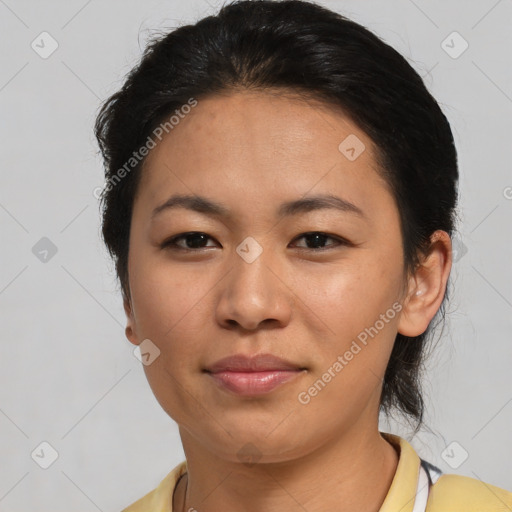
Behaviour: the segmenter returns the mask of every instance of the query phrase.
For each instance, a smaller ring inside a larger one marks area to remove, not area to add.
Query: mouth
[[[243,396],[254,396],[266,394],[305,373],[308,369],[270,354],[260,354],[255,356],[235,355],[220,360],[203,370],[223,389]]]

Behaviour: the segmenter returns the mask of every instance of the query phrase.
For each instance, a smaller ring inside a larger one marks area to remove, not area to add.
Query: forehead
[[[354,196],[356,189],[382,187],[387,188],[378,171],[372,141],[341,109],[314,99],[280,91],[232,91],[198,100],[198,104],[166,135],[149,154],[144,165],[142,179],[139,186],[153,203],[163,200],[169,189],[179,188],[187,192],[207,194],[213,190],[227,194],[260,196],[262,200],[285,194],[292,196],[303,196],[311,191],[324,192],[342,188],[346,194]]]
[[[241,152],[248,149],[259,150],[259,158],[266,154],[270,157],[275,156],[300,155],[307,158],[317,158],[320,150],[338,150],[338,144],[348,135],[356,136],[365,143],[369,153],[373,152],[372,144],[367,135],[344,112],[340,106],[326,103],[314,98],[285,90],[252,91],[236,90],[214,95],[198,100],[197,105],[187,114],[174,119],[179,121],[148,156],[148,161],[158,158],[164,150],[172,148],[173,156],[177,158],[184,154],[189,158],[202,157],[207,153],[210,160],[216,158],[219,154],[223,156],[240,157]]]

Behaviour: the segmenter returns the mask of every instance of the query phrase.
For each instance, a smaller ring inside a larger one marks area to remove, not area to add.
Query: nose
[[[289,323],[291,315],[293,294],[286,284],[287,279],[277,264],[275,258],[268,258],[264,249],[257,259],[249,263],[234,252],[231,270],[221,282],[221,291],[216,310],[217,320],[222,326],[228,328],[239,327],[246,330],[254,330],[259,328],[284,327]]]

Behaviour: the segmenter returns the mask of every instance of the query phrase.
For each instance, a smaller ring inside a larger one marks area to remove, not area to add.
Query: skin
[[[223,511],[378,511],[389,489],[399,460],[396,450],[378,433],[378,412],[382,381],[397,332],[410,336],[422,334],[441,305],[451,266],[451,242],[445,231],[434,232],[431,251],[414,275],[405,276],[398,208],[388,186],[378,173],[371,141],[343,112],[316,102],[269,92],[236,91],[203,99],[148,155],[134,204],[129,249],[129,299],[123,300],[127,318],[126,337],[135,345],[148,338],[160,349],[160,356],[144,368],[150,386],[163,409],[177,422],[189,468],[174,493],[174,510]],[[219,388],[202,369],[220,359],[235,354],[271,353],[307,369],[267,395],[245,398]],[[372,326],[396,301],[403,307],[308,404],[301,404],[297,397],[325,373],[364,329]],[[365,215],[333,209],[320,209],[279,219],[275,215],[278,204],[318,194],[332,194],[354,203]],[[175,193],[199,195],[226,205],[231,216],[220,218],[182,208],[164,210],[151,221],[151,212]],[[264,250],[254,262],[248,264],[235,250],[247,236],[253,237]],[[367,148],[352,162],[337,149],[341,142],[354,133]],[[190,252],[161,246],[166,240],[191,230],[209,235],[201,242],[183,238],[176,243]],[[237,454],[248,442],[255,446],[261,458],[254,464],[245,464]],[[333,236],[318,243],[302,234],[313,231]],[[350,242],[341,245],[337,237]]]

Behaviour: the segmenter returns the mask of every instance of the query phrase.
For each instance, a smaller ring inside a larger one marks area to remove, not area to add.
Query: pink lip
[[[237,355],[221,359],[205,370],[221,386],[240,395],[253,396],[268,393],[284,383],[289,381],[302,373],[304,369],[297,365],[269,354],[261,354],[251,357]]]

